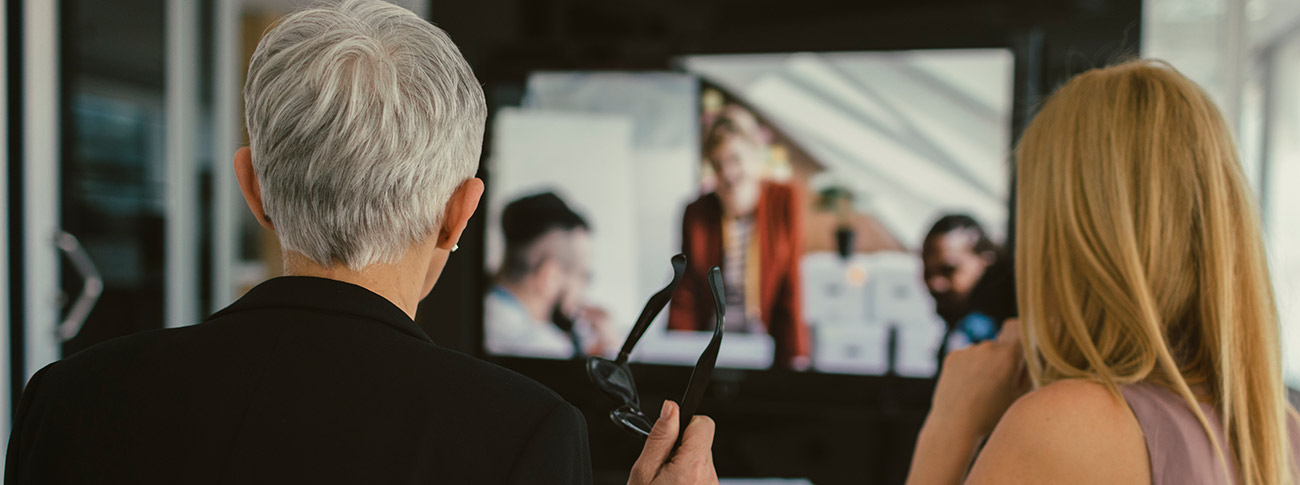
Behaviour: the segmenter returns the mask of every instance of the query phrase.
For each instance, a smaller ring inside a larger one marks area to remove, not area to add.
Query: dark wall
[[[527,74],[535,70],[672,70],[674,57],[691,54],[929,49],[1007,47],[1016,53],[1013,130],[1016,139],[1044,96],[1074,74],[1139,53],[1141,2],[1137,0],[911,0],[907,1],[757,0],[434,0],[430,9],[432,20],[450,33],[486,87],[490,112],[516,102]],[[900,483],[905,476],[915,435],[926,412],[932,382],[927,380],[751,372],[723,372],[718,376],[702,409],[720,422],[715,454],[719,471],[723,476],[806,476],[818,483]],[[482,272],[484,219],[476,216],[441,279],[419,314],[420,323],[440,345],[480,355],[481,294],[487,282]],[[578,363],[517,359],[499,361],[552,387],[582,409],[588,418],[598,479],[613,483],[624,479],[638,448],[636,441],[615,432],[605,416],[607,405],[588,387]],[[650,409],[657,409],[658,399],[677,397],[687,380],[681,369],[644,365],[635,369]],[[491,174],[481,170],[480,174],[490,185]]]

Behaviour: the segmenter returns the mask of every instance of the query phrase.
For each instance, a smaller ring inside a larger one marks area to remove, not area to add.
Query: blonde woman
[[[1296,483],[1297,429],[1282,383],[1278,324],[1254,198],[1247,187],[1231,136],[1219,112],[1201,89],[1167,65],[1150,61],[1135,61],[1078,75],[1051,97],[1025,132],[1017,152],[1017,280],[1022,322],[1008,325],[1000,339],[952,354],[939,380],[932,410],[920,434],[909,483],[1239,483],[1249,485]],[[972,467],[970,459],[986,436],[987,440]]]

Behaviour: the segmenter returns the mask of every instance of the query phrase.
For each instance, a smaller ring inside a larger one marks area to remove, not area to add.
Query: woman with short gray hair
[[[444,32],[407,11],[379,0],[354,0],[293,13],[267,32],[253,55],[244,92],[251,146],[235,153],[234,168],[248,206],[258,221],[280,239],[287,276],[267,281],[199,325],[139,334],[102,344],[44,368],[32,378],[17,410],[6,463],[6,483],[591,483],[592,477],[584,416],[555,393],[515,373],[436,345],[413,321],[418,303],[432,288],[480,199],[484,184],[474,176],[479,161],[486,111],[482,90],[459,51]],[[678,449],[678,407],[667,402],[631,474],[631,483],[716,483],[711,453],[713,422],[698,416],[688,425]]]

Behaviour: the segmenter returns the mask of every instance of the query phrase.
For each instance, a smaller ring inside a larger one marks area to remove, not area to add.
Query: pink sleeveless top
[[[1145,383],[1121,386],[1121,392],[1134,414],[1143,432],[1150,461],[1152,485],[1181,484],[1191,485],[1206,484],[1236,484],[1236,466],[1231,457],[1227,459],[1228,475],[1224,474],[1224,460],[1219,459],[1212,444],[1195,416],[1180,396],[1162,387]],[[1222,427],[1222,421],[1214,406],[1201,402],[1201,408],[1222,446],[1228,446]],[[1300,465],[1300,429],[1294,421],[1289,420],[1288,428],[1292,449],[1292,462]]]

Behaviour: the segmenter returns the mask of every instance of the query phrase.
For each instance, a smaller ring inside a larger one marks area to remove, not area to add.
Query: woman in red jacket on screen
[[[808,329],[800,315],[799,259],[803,250],[800,191],[793,185],[764,180],[762,149],[751,115],[743,117],[723,116],[710,127],[703,140],[703,154],[716,175],[716,191],[701,196],[687,207],[683,218],[682,251],[687,257],[688,272],[672,299],[669,320],[670,330],[700,331],[712,329],[713,307],[704,288],[706,270],[716,265],[723,269],[726,303],[725,331],[731,333],[769,333],[775,342],[773,367],[803,370],[809,366],[810,342]]]

